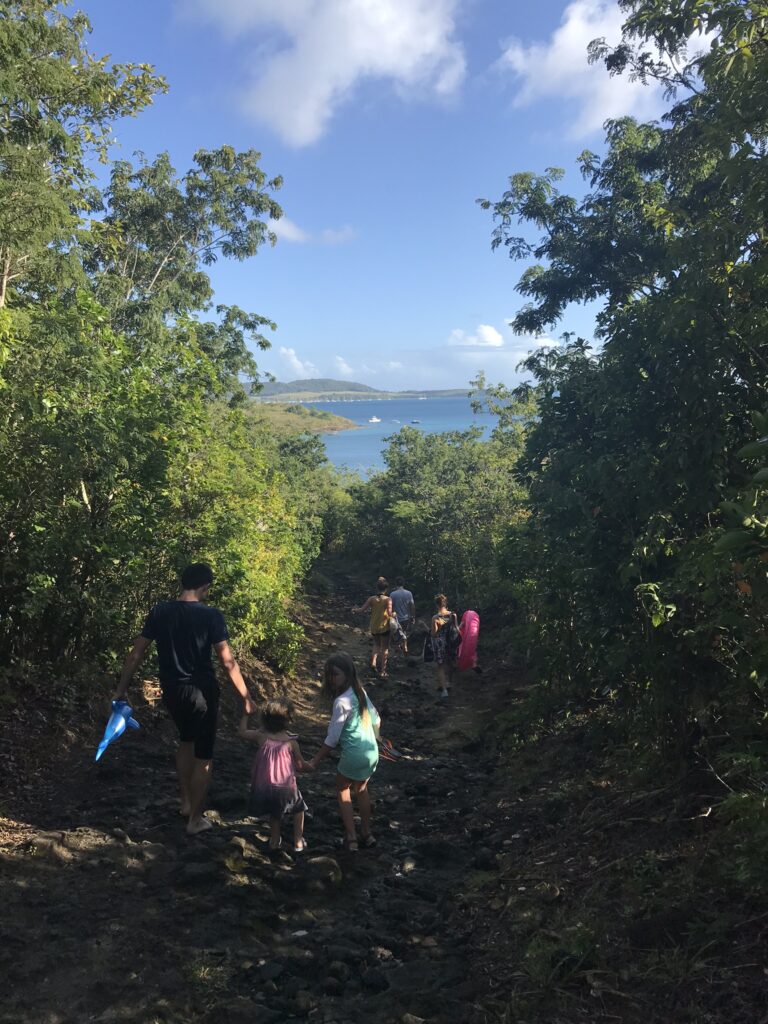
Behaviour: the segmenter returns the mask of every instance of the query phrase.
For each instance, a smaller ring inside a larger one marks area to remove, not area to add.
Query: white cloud
[[[449,338],[448,345],[472,348],[498,348],[503,346],[504,342],[503,338],[499,331],[491,325],[482,324],[477,327],[475,334],[469,334],[461,329],[454,329]]]
[[[494,344],[468,345],[465,340],[448,342],[452,346],[441,361],[441,370],[445,373],[443,386],[459,387],[463,381],[468,381],[482,371],[492,380],[501,380],[508,384],[519,381],[525,375],[517,367],[536,349],[554,349],[561,343],[545,335],[532,337],[512,333],[511,341]],[[464,332],[454,331],[452,337],[459,335],[466,339]],[[442,385],[435,383],[428,386],[437,387]]]
[[[354,374],[354,368],[341,357],[337,355],[334,359],[337,371],[343,376],[350,376]]]
[[[397,361],[391,361],[385,364],[385,368],[390,371],[399,370],[404,368],[404,363]]]
[[[560,342],[547,336],[541,336],[533,338],[520,335],[515,335],[513,344],[507,351],[509,359],[510,365],[517,365],[538,349],[551,350],[559,347]]]
[[[267,227],[281,240],[291,243],[297,243],[302,244],[316,242],[325,245],[341,245],[352,241],[357,238],[358,232],[348,224],[339,229],[331,228],[322,229],[316,236],[283,215],[279,220],[270,219],[267,223]]]
[[[624,15],[615,0],[575,0],[566,7],[560,24],[547,42],[527,45],[515,38],[508,41],[497,66],[513,73],[520,84],[513,104],[519,107],[528,106],[542,99],[571,100],[576,109],[569,131],[570,137],[581,137],[599,131],[607,119],[633,114],[642,119],[655,118],[663,109],[662,87],[629,80],[629,74],[611,77],[601,62],[590,65],[587,58],[587,47],[593,39],[604,37],[609,44],[619,43]]]
[[[309,361],[302,361],[298,356],[294,348],[281,347],[279,351],[280,355],[291,370],[300,378],[310,377],[317,374],[317,367]]]
[[[323,230],[320,234],[320,239],[324,244],[331,245],[338,245],[350,242],[357,238],[357,231],[349,225],[345,225],[344,227],[337,229],[328,228]]]
[[[276,235],[278,239],[294,243],[304,243],[310,240],[310,236],[307,232],[294,222],[288,218],[283,216],[278,220],[269,220],[267,225],[269,229]]]
[[[439,97],[454,94],[466,73],[463,47],[455,40],[455,14],[461,0],[193,0],[194,10],[217,25],[227,36],[254,38],[253,66],[258,69],[244,88],[242,106],[257,119],[273,128],[284,141],[295,146],[309,145],[320,138],[340,106],[347,102],[357,83],[369,77],[392,81],[401,93],[420,97],[429,92]]]

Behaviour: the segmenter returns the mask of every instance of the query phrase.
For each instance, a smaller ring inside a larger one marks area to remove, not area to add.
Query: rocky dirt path
[[[125,737],[95,766],[89,745],[60,767],[49,798],[27,811],[0,851],[3,912],[0,921],[0,970],[6,979],[0,1017],[2,1024],[140,1024],[264,1024],[301,1018],[326,1024],[368,1021],[386,1024],[478,1024],[486,1019],[476,1000],[485,983],[472,964],[470,929],[459,898],[472,875],[494,865],[496,844],[481,809],[493,765],[482,763],[482,735],[492,689],[473,673],[459,682],[449,702],[436,700],[431,668],[399,662],[387,683],[373,683],[368,691],[382,714],[384,732],[405,755],[397,764],[382,761],[372,783],[378,848],[353,854],[340,851],[331,762],[300,781],[312,814],[305,829],[309,847],[305,855],[268,857],[265,824],[243,816],[251,750],[235,738],[235,702],[224,701],[210,805],[216,828],[190,841],[176,812],[172,730],[161,708],[135,701],[143,731]],[[300,708],[297,726],[305,755],[319,749],[329,709],[320,695],[317,672],[331,649],[347,649],[365,667],[369,641],[347,610],[353,596],[343,592],[312,604],[322,614],[307,627],[306,655],[297,681],[285,683]],[[252,680],[266,694],[282,684],[266,678]]]

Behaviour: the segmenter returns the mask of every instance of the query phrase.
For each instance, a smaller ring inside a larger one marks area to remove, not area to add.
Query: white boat
[[[381,419],[375,416],[374,416],[370,418],[368,422],[371,423],[380,423]]]

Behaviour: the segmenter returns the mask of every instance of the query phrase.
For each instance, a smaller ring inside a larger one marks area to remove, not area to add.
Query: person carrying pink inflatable
[[[472,610],[466,610],[463,615],[459,627],[461,639],[457,655],[457,667],[460,672],[477,667],[477,649],[479,636],[480,622],[479,614]]]

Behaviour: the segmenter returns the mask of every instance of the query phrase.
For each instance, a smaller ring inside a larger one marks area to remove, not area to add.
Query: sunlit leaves
[[[165,84],[147,64],[114,65],[87,50],[88,19],[51,0],[0,1],[0,408],[0,652],[7,672],[23,661],[62,663],[72,658],[115,659],[151,601],[174,593],[179,568],[191,560],[208,559],[217,570],[217,600],[227,612],[235,642],[288,665],[296,655],[298,631],[288,615],[291,596],[319,547],[324,509],[321,490],[330,491],[315,440],[287,442],[252,424],[242,409],[250,382],[259,380],[253,349],[265,348],[272,321],[233,305],[212,307],[212,285],[205,269],[219,258],[245,260],[274,239],[267,225],[282,213],[273,196],[282,182],[261,170],[258,152],[225,146],[196,152],[192,168],[179,176],[167,156],[114,163],[104,195],[94,185],[94,163],[106,160],[114,120],[139,112]]]
[[[768,144],[768,10],[763,3],[698,0],[621,0],[629,20],[620,48],[593,47],[592,57],[606,60],[609,71],[662,79],[674,104],[661,124],[643,125],[626,118],[608,123],[605,155],[581,154],[580,165],[589,190],[581,201],[560,194],[554,175],[514,174],[500,201],[483,203],[496,218],[492,242],[529,263],[517,287],[529,301],[514,320],[515,329],[540,332],[567,315],[569,303],[599,300],[599,352],[569,344],[526,361],[537,408],[520,466],[529,485],[531,515],[519,540],[527,604],[535,620],[541,675],[583,699],[604,683],[617,694],[626,719],[633,718],[658,742],[676,751],[687,741],[696,675],[695,700],[714,700],[729,692],[739,710],[732,724],[745,729],[750,718],[740,704],[755,664],[765,658],[764,619],[768,590],[763,556],[768,518],[763,462],[768,461],[768,365],[766,148]],[[703,45],[686,48],[690,35],[698,35]]]
[[[0,8],[0,307],[8,301],[9,290],[30,287],[36,280],[40,262],[51,262],[58,246],[67,247],[77,227],[78,212],[93,207],[99,198],[92,188],[94,159],[106,160],[114,121],[141,111],[165,85],[148,64],[112,64],[105,58],[95,58],[88,50],[85,38],[91,26],[83,14],[66,15],[57,0],[2,0]]]

